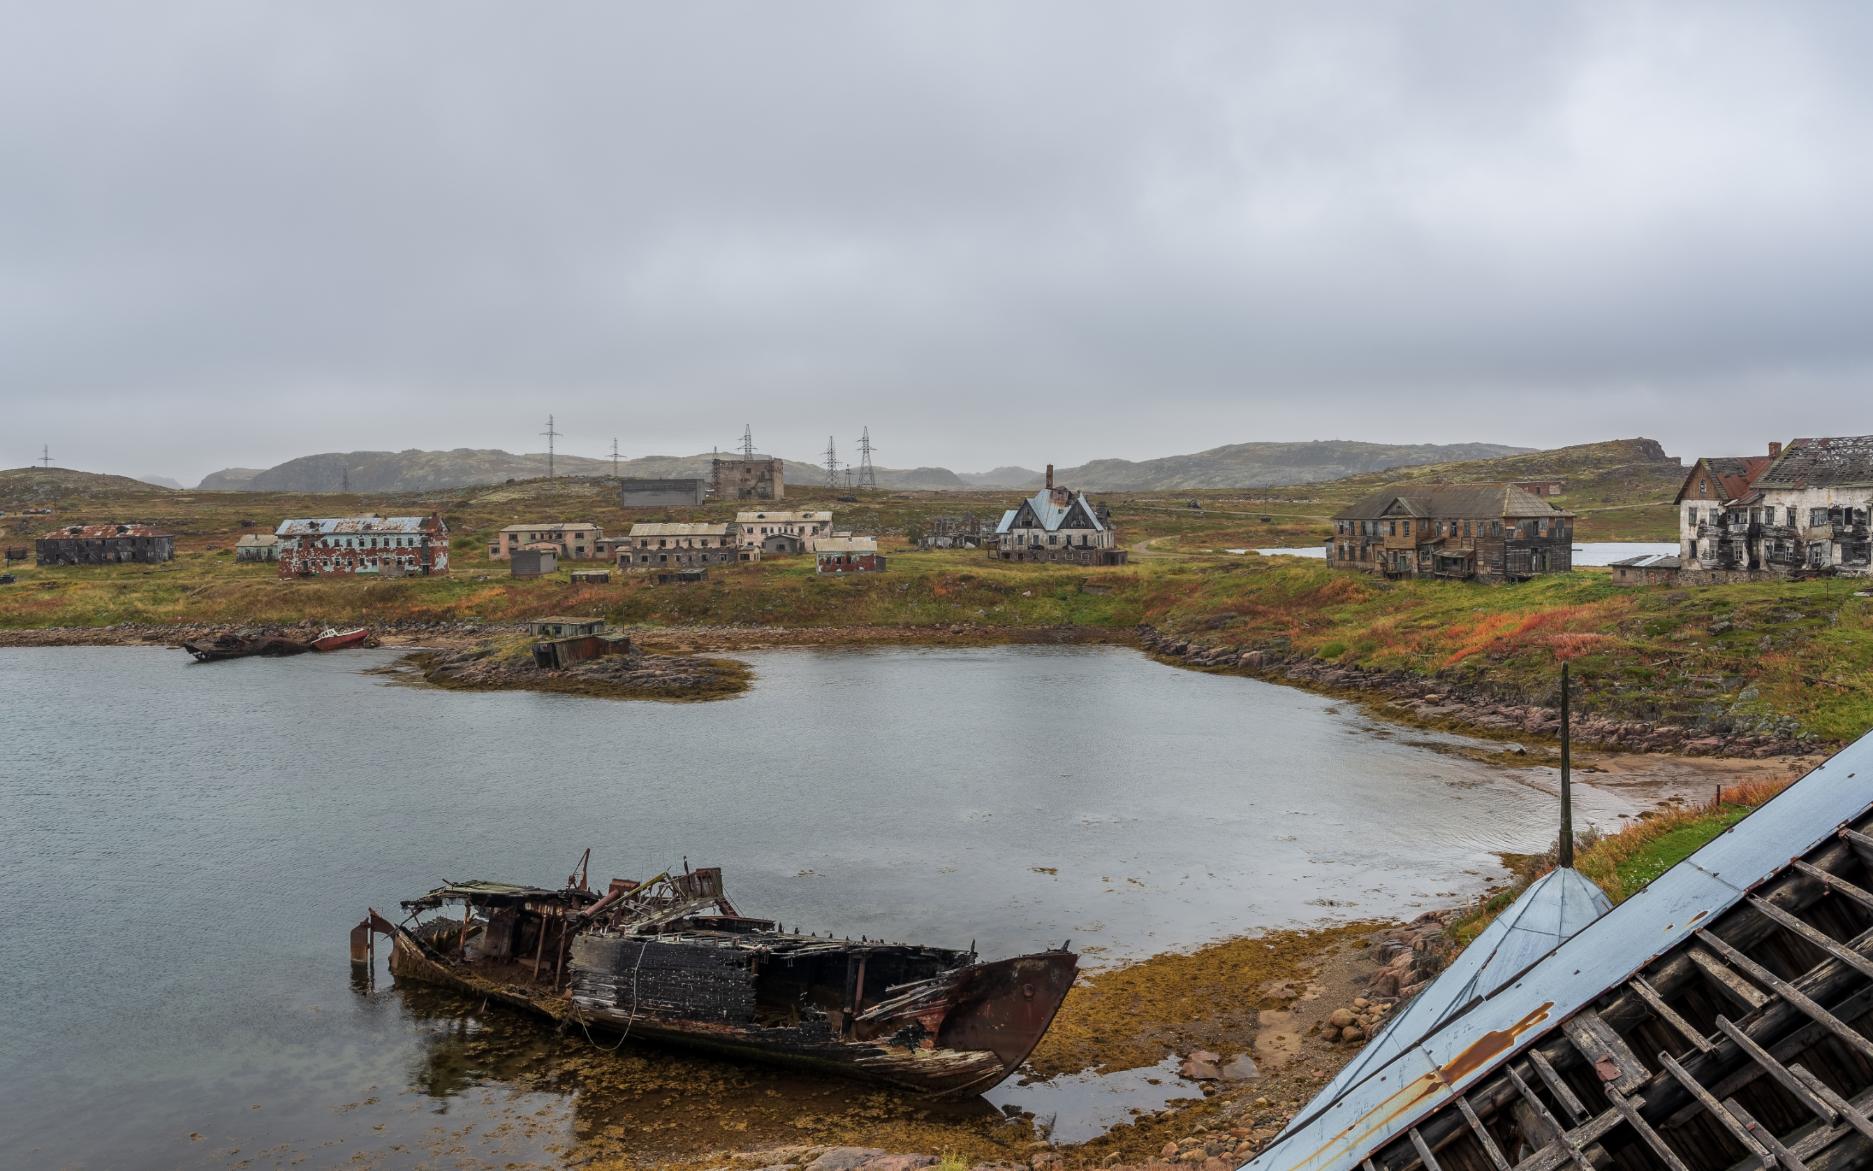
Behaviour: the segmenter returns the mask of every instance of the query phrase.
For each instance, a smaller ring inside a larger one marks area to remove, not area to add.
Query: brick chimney
[[[1051,462],[1046,465],[1045,482],[1045,487],[1051,490],[1054,486],[1054,466]]]
[[[1768,444],[1768,454],[1771,459],[1778,457],[1781,454],[1783,447],[1782,443],[1778,441],[1770,441]]]

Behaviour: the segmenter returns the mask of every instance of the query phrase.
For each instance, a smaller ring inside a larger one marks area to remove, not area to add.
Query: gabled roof
[[[276,544],[279,538],[273,533],[246,533],[241,535],[237,541],[237,547],[252,547]]]
[[[1334,520],[1374,520],[1400,516],[1443,518],[1492,519],[1534,517],[1573,517],[1573,513],[1559,509],[1514,484],[1504,483],[1478,483],[1474,484],[1436,484],[1391,486],[1373,493],[1334,515]]]
[[[1009,509],[1004,512],[994,531],[998,534],[1005,534],[1011,530],[1019,509]]]
[[[876,537],[864,536],[862,537],[828,537],[818,539],[815,545],[815,552],[819,554],[833,553],[862,554],[877,552]]]
[[[426,532],[432,517],[414,516],[386,517],[368,515],[348,517],[287,519],[282,521],[275,531],[278,536],[311,536],[367,534],[420,535]]]
[[[1653,554],[1635,556],[1610,562],[1611,567],[1638,568],[1674,569],[1681,567],[1681,558],[1677,555]]]
[[[1049,532],[1058,531],[1072,512],[1076,504],[1082,506],[1084,516],[1093,531],[1104,531],[1106,525],[1100,520],[1097,510],[1083,492],[1069,493],[1065,504],[1054,504],[1052,490],[1044,488],[1024,502],[1023,506],[1029,510],[1034,519],[1034,526]],[[1002,527],[998,527],[998,533],[1011,526],[1023,508],[1019,507],[1004,514]]]
[[[1681,503],[1687,499],[1716,499],[1721,502],[1732,501],[1745,494],[1774,460],[1767,454],[1758,456],[1704,457],[1695,461],[1677,495],[1673,504]],[[1700,475],[1711,481],[1714,496],[1691,496],[1693,485],[1700,483]]]
[[[1756,479],[1755,486],[1762,489],[1824,487],[1873,486],[1873,435],[1847,437],[1799,438],[1792,440],[1775,461]]]

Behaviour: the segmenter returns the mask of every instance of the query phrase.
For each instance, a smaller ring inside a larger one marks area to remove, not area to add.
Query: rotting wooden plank
[[[1854,850],[1869,867],[1873,867],[1873,837],[1851,828],[1842,828],[1838,835],[1852,846]]]
[[[1749,1133],[1768,1150],[1779,1165],[1787,1171],[1809,1171],[1804,1162],[1782,1142],[1776,1133],[1753,1118],[1748,1111],[1733,1099],[1727,1099],[1720,1105]]]
[[[1832,1127],[1839,1121],[1839,1113],[1819,1097],[1770,1053],[1727,1018],[1720,1015],[1716,1022],[1719,1030],[1739,1047],[1750,1060],[1766,1071],[1807,1109]]]
[[[1408,1129],[1408,1134],[1410,1141],[1426,1171],[1442,1171],[1442,1167],[1416,1127]]]
[[[1825,891],[1843,894],[1873,911],[1873,893],[1866,890],[1820,867],[1801,859],[1796,859],[1791,862],[1794,868],[1804,874],[1821,882]]]
[[[1610,1083],[1605,1090],[1614,1108],[1667,1167],[1671,1171],[1692,1171],[1623,1094]]]
[[[1832,1108],[1848,1125],[1873,1142],[1873,1120],[1869,1120],[1866,1113],[1844,1098],[1803,1066],[1796,1064],[1788,1067],[1792,1075],[1802,1082],[1814,1095]]]
[[[1710,933],[1699,931],[1698,936],[1757,981],[1772,989],[1776,994],[1825,1028],[1843,1042],[1873,1060],[1873,1042],[1834,1016],[1819,1004],[1751,959]]]
[[[1562,1022],[1562,1030],[1579,1053],[1598,1071],[1599,1062],[1608,1061],[1618,1070],[1619,1076],[1609,1083],[1624,1093],[1628,1093],[1649,1081],[1650,1071],[1613,1028],[1594,1010],[1589,1007]]]
[[[1838,941],[1796,916],[1752,894],[1748,899],[1752,907],[1820,950],[1873,979],[1873,960]]]
[[[1568,1127],[1562,1125],[1512,1065],[1505,1065],[1504,1070],[1526,1104],[1554,1132],[1554,1136],[1546,1146],[1558,1146],[1565,1156],[1589,1171],[1593,1171],[1593,1165],[1587,1158],[1582,1147],[1570,1132]]]
[[[1749,1011],[1755,1011],[1768,1003],[1769,997],[1745,981],[1708,950],[1698,947],[1690,949],[1690,958],[1697,968],[1710,978],[1730,997]],[[1707,937],[1708,933],[1699,931],[1700,938]]]
[[[1482,1122],[1466,1096],[1459,1094],[1456,1098],[1458,1107],[1478,1142],[1497,1171],[1510,1171],[1510,1165],[1492,1136]]]
[[[1748,1130],[1715,1099],[1703,1085],[1667,1054],[1661,1053],[1658,1058],[1664,1068],[1704,1109],[1718,1124],[1728,1131],[1743,1149],[1756,1158],[1758,1168],[1767,1168],[1774,1157]]]
[[[1571,1137],[1572,1142],[1549,1142],[1517,1163],[1513,1171],[1556,1171],[1569,1162],[1592,1169],[1593,1163],[1585,1154],[1585,1147],[1598,1143],[1602,1138],[1620,1125],[1623,1120],[1615,1110],[1609,1108],[1570,1132],[1563,1132]]]
[[[1683,1017],[1666,1003],[1662,997],[1644,977],[1636,976],[1627,984],[1657,1016],[1687,1040],[1700,1052],[1710,1052],[1713,1048],[1712,1043]]]
[[[1550,1061],[1537,1049],[1529,1052],[1531,1062],[1544,1083],[1570,1116],[1571,1123],[1576,1125],[1587,1117],[1589,1112],[1555,1069]]]

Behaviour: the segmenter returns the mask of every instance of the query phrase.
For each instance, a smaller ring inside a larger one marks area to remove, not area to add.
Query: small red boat
[[[371,636],[368,628],[359,628],[343,631],[328,628],[312,641],[311,647],[318,652],[328,652],[362,646],[371,645]]]

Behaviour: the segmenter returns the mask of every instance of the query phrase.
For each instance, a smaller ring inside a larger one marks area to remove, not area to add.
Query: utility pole
[[[1571,800],[1570,688],[1569,665],[1563,661],[1561,675],[1560,730],[1561,764],[1560,768],[1561,824],[1558,847],[1558,865],[1562,868],[1572,868],[1574,863],[1574,839]]]
[[[753,460],[755,449],[752,433],[751,425],[745,424],[741,448],[742,455],[746,459]]]
[[[613,471],[614,479],[619,478],[619,452],[618,441],[615,436],[612,440],[611,458],[613,465]]]
[[[40,462],[44,467],[49,469],[52,463],[49,453],[49,445],[42,445],[42,457],[36,462]]]
[[[341,467],[341,492],[349,493],[350,489],[349,482],[349,471],[348,466]]]
[[[863,430],[859,446],[861,458],[857,479],[857,488],[874,491],[878,488],[872,459],[873,447],[869,437],[869,429],[867,425]]]
[[[555,479],[555,439],[564,433],[557,432],[553,415],[549,413],[548,428],[540,434],[548,439],[548,480]]]
[[[839,464],[833,439],[829,434],[827,448],[825,452],[825,466],[827,475],[826,486],[836,491],[839,487]]]

